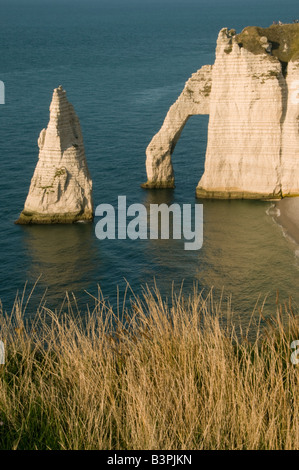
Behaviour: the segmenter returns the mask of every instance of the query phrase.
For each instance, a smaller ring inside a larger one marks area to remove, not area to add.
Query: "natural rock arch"
[[[189,117],[198,114],[209,114],[208,134],[204,173],[200,180],[196,189],[196,196],[202,198],[245,198],[260,199],[299,195],[299,84],[299,24],[290,25],[274,25],[267,28],[247,27],[237,36],[234,30],[222,29],[218,36],[214,66],[204,66],[190,78],[178,99],[171,107],[160,130],[153,138],[146,150],[146,160],[147,182],[141,186],[145,188],[174,188],[174,176],[171,158],[174,148]]]
[[[209,99],[211,88],[212,66],[208,65],[203,67],[191,76],[191,78],[187,81],[183,91],[177,100],[171,107],[168,112],[160,130],[153,138],[146,150],[146,168],[148,181],[141,186],[145,188],[174,188],[174,175],[171,156],[179,139],[183,129],[189,118],[194,115],[209,114]]]

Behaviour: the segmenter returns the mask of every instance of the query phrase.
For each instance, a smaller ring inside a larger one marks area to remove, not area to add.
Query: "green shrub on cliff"
[[[288,62],[299,58],[299,24],[286,24],[282,25],[272,25],[267,28],[263,28],[252,26],[247,27],[239,34],[236,37],[237,43],[254,54],[258,54],[265,53],[260,41],[261,37],[266,37],[272,45],[272,55],[278,58],[282,62]]]

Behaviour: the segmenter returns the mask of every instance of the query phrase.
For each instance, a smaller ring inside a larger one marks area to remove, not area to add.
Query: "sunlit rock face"
[[[268,28],[247,27],[237,36],[234,30],[222,29],[218,36],[214,66],[205,66],[192,76],[178,100],[170,109],[161,129],[148,146],[146,164],[148,180],[144,187],[174,187],[174,179],[171,160],[171,155],[189,116],[196,114],[209,114],[208,139],[204,172],[195,191],[198,197],[221,198],[278,198],[289,195],[299,195],[299,24],[290,25],[274,25]],[[190,81],[192,85],[189,99],[184,98]]]
[[[79,120],[72,105],[68,102],[65,91],[60,86],[54,90],[50,110],[50,119],[47,129],[42,130],[38,139],[39,157],[31,183],[28,195],[23,210],[17,223],[25,224],[32,223],[71,223],[79,221],[93,221],[92,183],[86,161],[82,135]]]
[[[146,168],[148,181],[141,186],[147,188],[170,188],[174,187],[174,176],[171,156],[178,141],[185,125],[190,116],[201,114],[209,114],[209,99],[211,88],[212,66],[208,65],[203,67],[191,76],[178,99],[171,107],[168,112],[160,131],[156,134],[148,146],[146,152]]]

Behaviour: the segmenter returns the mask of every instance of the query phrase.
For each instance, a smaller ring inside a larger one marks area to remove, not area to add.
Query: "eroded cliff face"
[[[280,179],[283,196],[294,195],[299,195],[299,60],[289,61],[287,68],[286,82],[285,103],[284,113],[282,117],[283,122],[281,140],[281,156]]]
[[[233,34],[224,29],[220,32],[217,43],[215,63],[213,67],[212,80],[212,88],[210,96],[210,113],[208,129],[208,140],[206,154],[205,171],[197,187],[197,197],[260,197],[279,194],[281,189],[279,174],[281,157],[281,134],[282,118],[286,93],[285,88],[285,82],[280,61],[268,53],[263,51],[259,54],[254,54],[243,47],[239,46]]]
[[[68,102],[65,91],[61,87],[54,89],[50,110],[50,119],[47,129],[42,130],[38,139],[39,157],[31,183],[28,195],[23,210],[17,223],[23,224],[34,223],[72,223],[78,221],[91,221],[93,217],[92,184],[87,165],[79,120],[72,105]]]
[[[211,89],[212,66],[208,65],[203,67],[191,76],[178,99],[170,108],[162,126],[160,130],[154,137],[147,148],[146,153],[146,167],[148,182],[142,185],[144,188],[169,188],[174,187],[174,176],[171,156],[178,141],[182,131],[186,123],[190,116],[198,114],[209,114],[209,97]]]
[[[196,82],[194,84],[194,96],[197,96],[198,106],[192,108],[192,99],[184,104],[184,116],[195,114],[209,114],[208,139],[206,152],[205,171],[197,186],[196,193],[198,197],[227,198],[275,198],[287,195],[299,195],[299,62],[298,58],[299,44],[299,25],[282,25],[264,29],[255,27],[245,28],[241,34],[236,35],[234,30],[222,29],[218,35],[215,64],[211,67],[203,67],[197,74],[205,79],[205,94]],[[147,187],[162,187],[167,180],[174,186],[174,179],[171,162],[171,154],[185,123],[177,111],[186,87],[180,98],[171,108],[160,131],[153,139],[146,151],[147,156],[146,165],[148,178]],[[175,128],[174,123],[182,123],[176,136],[168,130]],[[164,156],[168,158],[164,169]]]

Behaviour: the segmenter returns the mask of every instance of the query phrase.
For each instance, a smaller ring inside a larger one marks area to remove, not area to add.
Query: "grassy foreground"
[[[291,363],[290,343],[299,338],[299,322],[290,307],[274,306],[275,315],[266,330],[258,327],[255,340],[249,341],[245,333],[235,331],[229,320],[229,306],[224,313],[220,304],[215,302],[211,293],[205,298],[196,291],[188,299],[179,294],[167,303],[162,300],[158,291],[145,290],[143,298],[135,298],[129,310],[121,308],[115,314],[99,295],[93,311],[87,311],[85,318],[74,313],[71,302],[67,303],[62,311],[55,314],[40,305],[34,323],[28,328],[24,322],[24,299],[17,300],[11,315],[0,314],[0,333],[6,349],[6,363],[0,368],[0,449],[168,449],[299,449],[299,366]]]

